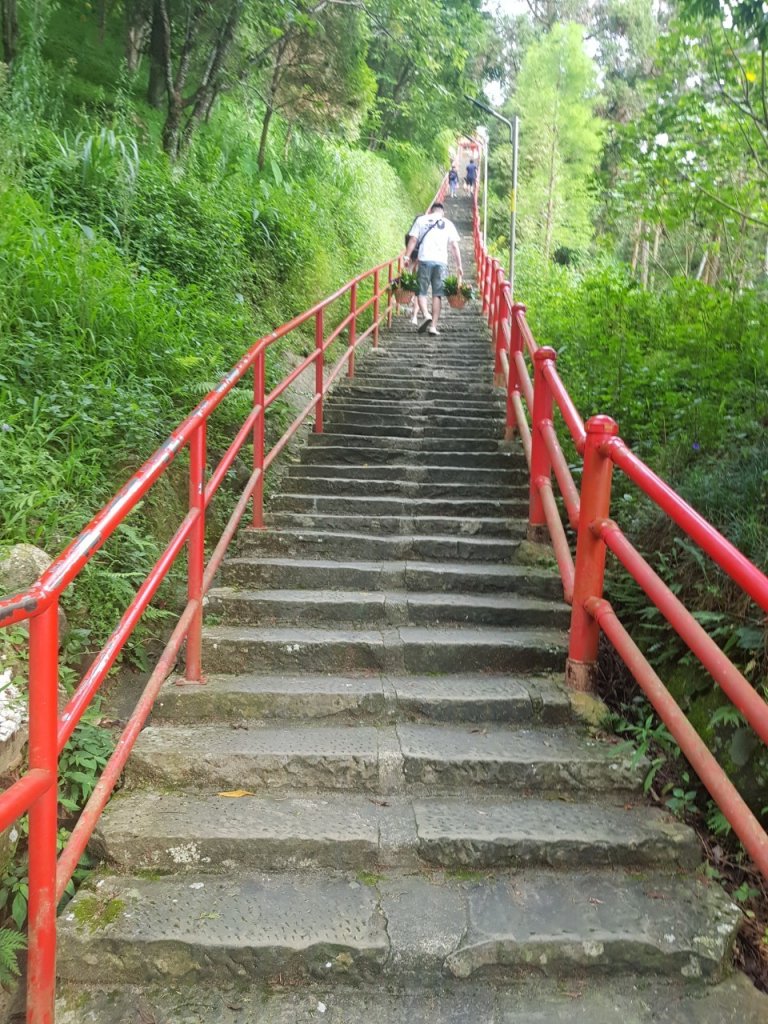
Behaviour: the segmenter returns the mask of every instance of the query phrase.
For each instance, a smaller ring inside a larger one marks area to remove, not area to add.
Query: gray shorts
[[[426,296],[431,285],[433,297],[444,297],[444,283],[448,268],[445,264],[432,262],[425,262],[419,261],[418,274],[419,296]]]

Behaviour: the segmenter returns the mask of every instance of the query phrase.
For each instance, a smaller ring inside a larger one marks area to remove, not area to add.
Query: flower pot
[[[412,300],[416,292],[400,288],[395,289],[395,296],[397,303],[402,305],[409,304]]]
[[[456,294],[447,296],[449,305],[453,308],[457,309],[461,309],[466,305],[467,299],[461,295]]]

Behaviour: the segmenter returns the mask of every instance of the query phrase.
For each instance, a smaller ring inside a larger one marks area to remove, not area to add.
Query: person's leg
[[[418,270],[418,293],[417,300],[418,306],[424,318],[430,318],[427,301],[427,296],[430,285],[430,265],[419,261]]]
[[[444,294],[444,282],[447,270],[447,267],[441,264],[434,264],[431,276],[432,296],[432,321],[427,331],[432,334],[439,333],[437,329],[441,311],[442,297]]]
[[[411,323],[414,325],[418,323],[418,308],[419,310],[418,300],[415,294],[412,299],[410,304],[412,316],[411,317]]]

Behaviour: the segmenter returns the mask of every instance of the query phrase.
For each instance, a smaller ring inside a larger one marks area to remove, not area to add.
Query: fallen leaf
[[[236,789],[236,790],[220,792],[216,795],[220,797],[229,798],[240,798],[255,795],[252,791],[241,789]]]

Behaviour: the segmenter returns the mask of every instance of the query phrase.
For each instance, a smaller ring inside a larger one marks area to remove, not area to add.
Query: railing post
[[[187,593],[188,600],[197,603],[186,637],[186,656],[185,679],[190,682],[202,682],[202,641],[205,511],[204,484],[206,453],[206,434],[207,420],[203,417],[190,437],[189,454],[189,508],[198,514],[190,533],[187,546],[187,570],[188,574]]]
[[[490,276],[488,294],[488,307],[486,311],[488,318],[489,327],[493,330],[494,308],[496,285],[496,269],[499,263],[494,259],[489,260]]]
[[[324,309],[320,308],[315,315],[315,349],[316,353],[315,366],[315,393],[316,397],[314,433],[322,433],[324,428],[323,406],[324,402]]]
[[[585,425],[586,432],[576,553],[574,589],[571,619],[569,652],[566,668],[566,683],[574,690],[594,690],[596,681],[599,632],[598,622],[585,610],[585,603],[591,598],[602,598],[606,555],[606,547],[601,538],[593,532],[593,524],[609,517],[613,462],[601,449],[606,439],[618,435],[618,426],[609,416],[599,415],[589,419]]]
[[[393,265],[391,260],[388,265],[388,276],[387,299],[387,324],[388,328],[391,328],[393,315],[393,293],[392,295]]]
[[[46,771],[51,779],[50,787],[31,805],[29,813],[29,862],[27,1024],[52,1024],[54,1017],[56,961],[56,939],[57,799],[58,601],[53,601],[45,611],[30,620],[29,715],[29,769]]]
[[[514,392],[520,392],[520,381],[516,358],[516,353],[523,353],[523,340],[519,317],[525,314],[527,307],[520,303],[514,303],[511,310],[510,325],[509,369],[507,387],[506,427],[505,440],[510,441],[517,427],[515,409],[513,401]]]
[[[379,339],[379,268],[374,271],[373,279],[374,297],[373,312],[374,322],[373,339],[372,344],[373,348],[377,348]]]
[[[511,305],[508,290],[502,282],[500,286],[499,305],[497,317],[497,327],[495,345],[495,353],[494,366],[495,384],[498,388],[503,385],[503,368],[501,356],[505,348],[505,338],[504,325],[511,314]]]
[[[357,299],[357,281],[351,285],[350,292],[350,312],[352,316],[350,321],[348,339],[350,352],[348,362],[348,369],[347,374],[349,378],[354,377],[355,367],[355,353],[354,348],[356,340],[356,321]]]
[[[551,461],[540,427],[545,420],[551,420],[553,401],[551,392],[543,371],[545,364],[556,360],[556,353],[554,349],[545,346],[537,350],[534,355],[534,395],[531,426],[532,442],[530,476],[529,518],[527,532],[528,540],[537,543],[545,543],[548,539],[545,513],[537,482],[542,478],[551,479]]]
[[[501,265],[497,263],[495,272],[496,282],[494,294],[494,304],[492,322],[491,328],[492,332],[492,340],[495,354],[498,350],[499,338],[501,331],[501,321],[503,304],[504,286],[504,273]]]
[[[265,349],[263,346],[256,357],[254,364],[254,406],[260,409],[253,428],[253,469],[261,470],[253,493],[253,506],[252,525],[256,528],[264,528],[263,506],[264,474],[265,407]]]

